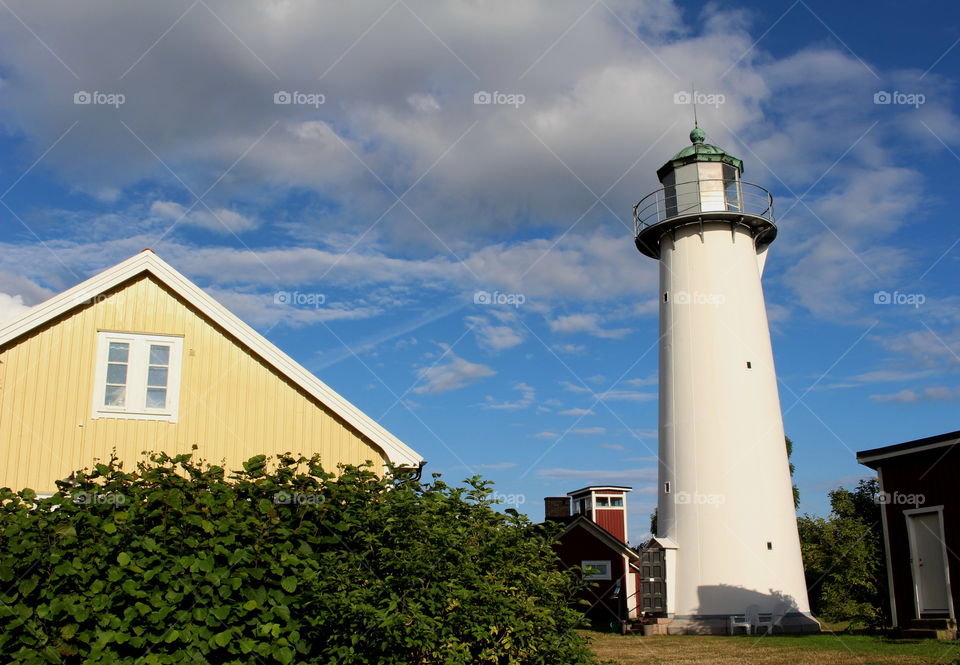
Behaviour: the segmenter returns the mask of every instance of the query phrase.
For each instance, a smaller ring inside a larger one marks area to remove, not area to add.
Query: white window
[[[581,564],[584,573],[583,578],[589,580],[611,580],[611,562],[608,560],[584,560]]]
[[[177,420],[182,344],[182,337],[100,331],[98,335],[98,345],[93,404],[93,418],[155,419],[173,422]]]
[[[623,496],[602,495],[604,496],[596,496],[596,505],[598,508],[615,507],[623,507]]]

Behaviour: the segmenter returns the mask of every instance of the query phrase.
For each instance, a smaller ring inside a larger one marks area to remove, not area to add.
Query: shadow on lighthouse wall
[[[819,623],[808,614],[801,613],[794,598],[780,591],[771,589],[768,594],[732,585],[705,585],[698,588],[699,607],[698,615],[716,620],[721,617],[737,614],[745,615],[748,620],[755,620],[758,615],[768,613],[773,614],[774,632],[800,633],[805,632],[818,632],[820,628]],[[718,627],[712,626],[714,630]]]

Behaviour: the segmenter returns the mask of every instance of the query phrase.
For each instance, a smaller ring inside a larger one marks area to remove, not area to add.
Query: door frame
[[[937,514],[940,532],[940,539],[942,551],[942,557],[944,568],[943,573],[946,586],[948,613],[951,619],[956,618],[953,602],[949,569],[949,560],[945,540],[945,532],[943,514],[943,505],[903,510],[906,522],[911,569],[915,614],[916,619],[921,619],[921,611],[919,574],[917,557],[915,555],[915,545],[914,524],[911,518],[918,515],[933,513]]]

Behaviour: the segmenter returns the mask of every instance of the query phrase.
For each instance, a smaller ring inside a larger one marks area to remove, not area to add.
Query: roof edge
[[[558,536],[558,538],[568,533],[576,526],[581,525],[591,531],[602,540],[606,541],[609,546],[634,560],[639,559],[640,555],[626,543],[620,540],[615,536],[592,520],[582,514],[579,514],[567,524]]]
[[[931,450],[960,443],[960,431],[955,431],[906,442],[856,452],[856,458],[858,462],[871,468],[876,468],[875,463],[884,459]]]

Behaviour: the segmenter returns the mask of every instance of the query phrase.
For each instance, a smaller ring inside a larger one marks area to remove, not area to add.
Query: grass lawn
[[[888,665],[898,664],[923,665],[960,663],[960,642],[890,640],[879,637],[825,633],[801,636],[657,636],[645,637],[633,635],[626,636],[587,631],[582,632],[590,638],[593,651],[602,662],[611,662],[620,665],[730,665],[744,663],[767,665]]]

